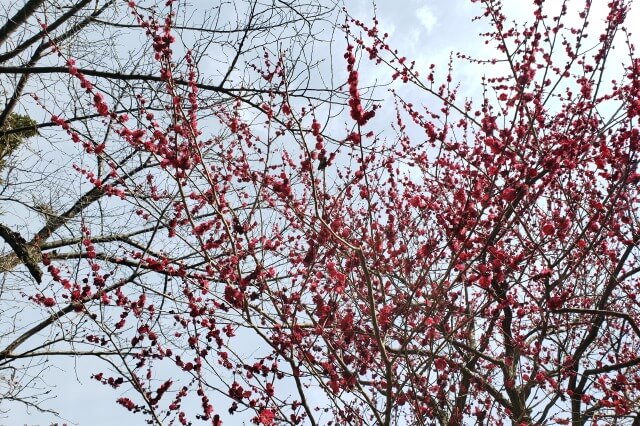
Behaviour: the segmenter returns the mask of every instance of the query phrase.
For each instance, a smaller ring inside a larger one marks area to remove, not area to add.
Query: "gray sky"
[[[477,57],[492,57],[493,51],[477,35],[481,30],[478,24],[471,24],[471,18],[479,12],[479,6],[464,0],[379,0],[377,4],[377,15],[380,20],[380,29],[391,34],[390,42],[409,58],[416,61],[419,69],[425,74],[429,64],[434,63],[444,72],[451,52],[463,51]],[[61,359],[59,364],[46,371],[46,381],[58,396],[48,404],[66,415],[65,419],[73,424],[97,426],[117,425],[144,425],[144,417],[132,415],[114,403],[119,394],[89,378],[91,374],[103,368],[97,368],[92,360],[81,359],[76,362]],[[463,96],[477,96],[480,88],[478,67],[457,60],[454,71],[454,81],[460,81]],[[0,425],[49,425],[51,416],[17,407],[5,419],[0,418]],[[363,59],[361,75],[363,84],[373,84],[377,79],[386,80],[389,72],[383,67],[373,67]],[[344,0],[350,13],[366,20],[373,15],[372,3],[367,0]],[[346,42],[339,33],[335,40],[334,65],[344,71],[345,65],[341,56]],[[519,8],[526,2],[518,0],[506,0],[507,8],[513,18],[527,16]],[[416,93],[408,85],[399,90],[403,95],[415,102],[421,102],[422,93]],[[618,49],[609,62],[613,65],[625,61],[624,49]],[[607,2],[603,0],[594,0],[594,15],[601,16]],[[640,8],[636,7],[628,22],[640,22]],[[219,405],[212,401],[217,412],[226,412],[228,402]],[[388,108],[382,113],[391,120],[394,115],[393,108]],[[612,76],[619,76],[620,70],[611,67]],[[226,421],[227,425],[241,424],[237,419]],[[319,57],[330,53],[326,50],[315,51]],[[382,90],[378,95],[388,97]],[[559,0],[547,2],[559,4]],[[3,4],[9,0],[0,0]]]

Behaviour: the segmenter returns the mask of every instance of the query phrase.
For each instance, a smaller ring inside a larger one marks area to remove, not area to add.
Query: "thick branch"
[[[37,8],[41,6],[44,2],[44,0],[29,0],[23,7],[0,28],[0,45],[4,44],[10,35],[22,24],[32,15],[34,14]]]
[[[37,263],[39,261],[34,258],[34,252],[40,253],[39,251],[32,243],[28,243],[20,234],[21,233],[12,230],[3,224],[0,224],[0,235],[9,245],[13,250],[18,258],[23,262],[28,269],[30,273],[37,282],[41,284],[42,278],[42,272]],[[0,266],[0,270],[5,269]]]

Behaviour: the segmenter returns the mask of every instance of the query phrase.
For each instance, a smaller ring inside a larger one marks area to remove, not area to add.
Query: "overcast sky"
[[[404,56],[417,61],[419,69],[426,69],[429,63],[436,63],[441,70],[445,68],[451,52],[466,52],[478,57],[491,57],[492,51],[477,34],[483,29],[471,20],[480,10],[478,5],[466,0],[378,0],[377,15],[380,20],[380,29],[391,34],[391,44],[399,49]],[[143,417],[131,415],[113,402],[119,395],[88,377],[97,370],[92,361],[87,359],[76,362],[67,360],[47,372],[47,383],[56,389],[57,398],[49,404],[66,415],[69,422],[80,425],[103,426],[120,424],[133,426],[145,424]],[[465,63],[456,62],[454,80],[461,82],[462,92],[465,96],[476,96],[480,87],[478,68]],[[51,417],[19,409],[14,411],[5,419],[0,419],[0,425],[50,425]],[[365,19],[373,17],[373,6],[369,0],[345,0],[347,9],[355,16]],[[373,82],[387,72],[383,68],[364,65],[368,71],[362,73],[364,84]],[[526,1],[516,0],[505,0],[514,19],[527,14],[517,9]],[[336,43],[340,48],[333,51],[339,56],[335,60],[336,66],[344,66],[341,54],[345,42],[338,33]],[[604,16],[600,12],[606,5],[606,0],[594,0],[594,11],[597,16]],[[620,48],[610,60],[613,65],[624,61],[624,50]],[[637,7],[628,22],[640,22]],[[213,401],[217,411],[226,410],[228,402],[218,405]],[[405,90],[408,96],[416,96],[408,86]],[[315,53],[320,56],[329,54],[326,49]],[[554,0],[547,3],[559,5],[559,0]],[[230,421],[225,424],[236,425],[238,421]]]

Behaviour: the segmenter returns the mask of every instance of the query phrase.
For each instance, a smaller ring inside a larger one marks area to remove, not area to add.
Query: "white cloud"
[[[427,6],[423,6],[416,11],[416,15],[420,22],[422,26],[426,29],[427,33],[430,33],[433,29],[436,23],[437,23],[437,19],[433,12]]]

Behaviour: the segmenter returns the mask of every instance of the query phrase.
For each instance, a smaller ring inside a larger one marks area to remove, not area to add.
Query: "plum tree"
[[[226,71],[219,85],[203,81],[203,51],[187,48],[176,2],[171,2],[152,10],[129,1],[125,28],[141,29],[147,48],[139,57],[147,72],[95,69],[52,36],[42,36],[61,64],[5,66],[1,71],[18,75],[63,74],[75,89],[72,104],[85,112],[69,114],[35,89],[33,95],[62,142],[77,147],[70,158],[86,189],[70,208],[53,211],[40,230],[22,224],[22,244],[8,245],[14,260],[10,294],[2,299],[5,313],[22,303],[45,317],[30,327],[4,332],[0,366],[11,369],[28,358],[42,360],[59,356],[94,356],[105,362],[92,377],[108,387],[130,390],[117,396],[117,403],[153,423],[206,421],[213,424],[245,414],[255,424],[380,424],[453,425],[634,424],[640,421],[640,307],[637,302],[640,112],[640,64],[624,22],[632,2],[611,0],[600,17],[591,1],[532,1],[527,21],[510,20],[508,8],[496,0],[476,1],[485,39],[497,56],[485,59],[461,54],[458,59],[482,70],[480,95],[462,100],[451,68],[421,67],[396,48],[375,17],[369,22],[342,11],[340,51],[345,82],[316,90],[311,88],[310,63],[299,49],[266,48],[243,63],[234,55],[228,70],[242,69],[244,88]],[[290,30],[294,24],[308,25],[313,5],[281,3],[291,20],[268,26]],[[622,68],[611,78],[613,48],[629,50]],[[374,93],[363,91],[363,76],[374,68],[380,81]],[[266,16],[253,1],[247,10],[248,22]],[[375,101],[382,88],[389,89],[387,102]],[[239,42],[241,52],[251,38],[245,30]],[[603,24],[590,35],[594,19]],[[17,279],[39,283],[26,288]],[[409,86],[417,103],[406,96]]]

